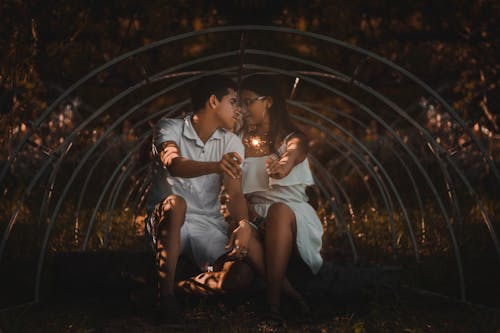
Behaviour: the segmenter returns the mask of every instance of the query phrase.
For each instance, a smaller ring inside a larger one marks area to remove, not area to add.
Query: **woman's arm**
[[[271,178],[280,179],[286,177],[296,165],[300,163],[306,159],[308,151],[308,141],[306,137],[302,134],[295,134],[287,140],[286,145],[286,149],[285,153],[281,156],[279,160],[274,159],[270,157],[266,162],[266,168],[268,173]]]

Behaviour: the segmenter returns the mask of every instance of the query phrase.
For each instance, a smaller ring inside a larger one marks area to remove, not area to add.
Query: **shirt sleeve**
[[[158,149],[159,145],[165,142],[170,141],[174,142],[178,145],[179,138],[180,134],[179,123],[177,119],[162,118],[158,122],[155,128],[153,138],[153,145]]]
[[[245,153],[245,149],[240,137],[237,136],[231,133],[229,140],[227,142],[226,146],[224,150],[224,154],[231,152],[235,152],[239,154],[244,161]]]

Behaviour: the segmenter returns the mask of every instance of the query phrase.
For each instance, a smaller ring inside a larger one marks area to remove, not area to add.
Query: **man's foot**
[[[262,316],[257,325],[259,332],[280,332],[287,327],[284,319],[281,315],[279,305],[269,304],[267,306],[267,311],[263,312]]]
[[[155,318],[155,322],[158,324],[182,324],[182,317],[178,302],[174,295],[167,295],[165,296],[160,296],[160,298],[156,309]]]

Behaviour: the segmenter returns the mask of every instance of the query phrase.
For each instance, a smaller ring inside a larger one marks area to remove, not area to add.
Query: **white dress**
[[[273,203],[280,202],[286,204],[294,213],[297,227],[296,242],[301,258],[308,266],[315,275],[322,266],[323,260],[320,253],[322,245],[322,240],[323,228],[316,212],[311,205],[308,204],[308,199],[305,190],[308,185],[313,185],[314,181],[312,175],[309,165],[308,158],[296,165],[287,176],[281,179],[274,179],[269,176],[266,170],[266,161],[270,155],[259,157],[246,157],[242,166],[243,174],[242,182],[243,187],[243,191],[247,196],[249,203],[260,216],[267,216],[267,212],[269,208]],[[286,143],[284,142],[279,151],[280,155],[285,151]]]

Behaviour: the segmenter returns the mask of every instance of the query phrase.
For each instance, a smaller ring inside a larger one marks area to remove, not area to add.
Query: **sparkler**
[[[267,141],[261,137],[259,136],[250,136],[246,138],[245,137],[244,142],[243,142],[245,146],[250,147],[260,153],[264,153]]]

